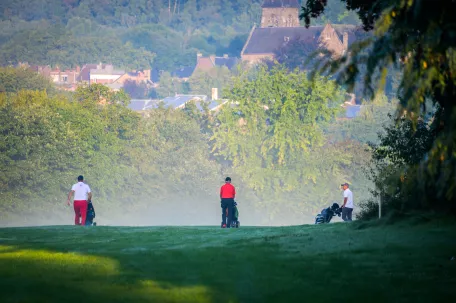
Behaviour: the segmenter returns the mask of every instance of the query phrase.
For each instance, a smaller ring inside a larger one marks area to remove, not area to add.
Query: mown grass
[[[71,226],[0,229],[0,302],[179,302],[329,302],[334,300],[344,302],[456,302],[456,260],[451,261],[451,257],[456,255],[456,226],[454,222],[431,221],[424,224],[403,223],[390,225],[353,223],[349,224],[337,223],[324,226],[303,226],[272,228],[245,227],[231,230],[208,227],[78,227]]]

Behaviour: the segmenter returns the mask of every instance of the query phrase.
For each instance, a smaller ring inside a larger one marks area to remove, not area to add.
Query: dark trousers
[[[226,224],[227,228],[230,228],[231,224],[233,220],[233,216],[234,200],[233,198],[223,198],[221,199],[222,217],[222,224]],[[227,220],[228,218],[228,222]]]
[[[342,210],[342,217],[343,221],[352,221],[352,216],[353,208],[349,208],[345,207]]]

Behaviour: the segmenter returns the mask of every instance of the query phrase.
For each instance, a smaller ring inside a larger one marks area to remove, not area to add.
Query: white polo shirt
[[[83,182],[78,182],[72,186],[72,190],[74,191],[74,200],[88,200],[88,193],[92,192],[91,191],[89,186]]]
[[[345,191],[344,189],[344,195],[343,193],[344,198],[347,198],[347,203],[346,201],[345,207],[349,208],[353,208],[353,194],[348,187]]]

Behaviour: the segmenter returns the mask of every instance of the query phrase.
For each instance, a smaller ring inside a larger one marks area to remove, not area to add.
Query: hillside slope
[[[255,302],[328,302],[332,300],[347,302],[430,302],[442,297],[447,302],[456,302],[456,261],[450,261],[456,254],[455,223],[364,227],[360,223],[348,224],[337,223],[324,226],[302,226],[278,228],[245,228],[230,230],[205,227],[155,227],[97,227],[93,228],[55,227],[0,229],[0,301],[5,302]]]

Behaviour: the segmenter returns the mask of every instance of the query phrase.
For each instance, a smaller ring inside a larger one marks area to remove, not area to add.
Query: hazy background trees
[[[109,62],[121,68],[135,69],[151,67],[170,72],[182,66],[191,66],[195,64],[197,51],[206,55],[225,55],[239,57],[243,46],[254,23],[259,24],[261,16],[261,0],[246,1],[242,0],[215,0],[211,1],[195,0],[83,0],[79,1],[67,0],[18,0],[0,2],[0,65],[28,62],[34,64],[68,67],[88,63]],[[322,22],[330,21],[334,23],[357,23],[351,14],[347,15],[345,8],[335,2],[329,15]]]
[[[233,78],[232,86],[223,93],[228,99],[237,102],[236,106],[226,106],[215,116],[192,105],[183,110],[154,109],[142,115],[125,108],[129,98],[125,91],[113,92],[103,85],[80,86],[75,93],[46,93],[39,75],[24,91],[21,86],[0,94],[1,137],[0,186],[2,224],[40,224],[68,223],[71,213],[64,203],[66,193],[78,174],[83,174],[94,191],[94,200],[101,222],[108,224],[219,224],[220,211],[218,189],[226,175],[230,175],[237,185],[242,221],[246,224],[298,224],[310,221],[315,214],[330,203],[340,200],[340,182],[351,181],[359,199],[368,198],[370,181],[365,178],[362,169],[371,158],[366,142],[378,131],[368,126],[385,120],[377,114],[367,115],[345,123],[337,117],[343,117],[340,106],[345,94],[332,80],[322,77],[314,83],[298,70],[291,72],[280,65],[270,70],[266,66],[241,73]],[[27,82],[27,75],[19,69],[0,69],[0,75],[7,72],[13,83]],[[385,113],[393,107],[387,101],[383,105]]]

